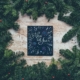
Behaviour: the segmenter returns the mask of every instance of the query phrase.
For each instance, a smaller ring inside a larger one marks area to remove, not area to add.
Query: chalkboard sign
[[[52,56],[53,54],[53,26],[28,26],[27,32],[29,32],[27,34],[28,38],[27,42],[28,40],[28,55],[33,56]]]

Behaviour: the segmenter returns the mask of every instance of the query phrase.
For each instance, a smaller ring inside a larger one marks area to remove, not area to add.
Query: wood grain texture
[[[20,25],[20,29],[16,32],[15,31],[11,29],[9,30],[12,35],[13,41],[13,42],[9,44],[8,49],[10,49],[16,52],[17,51],[23,51],[25,54],[24,58],[26,59],[28,64],[30,65],[35,64],[39,62],[43,62],[42,61],[46,62],[47,65],[49,65],[51,61],[52,58],[54,57],[56,60],[60,57],[59,52],[60,49],[71,49],[74,45],[78,44],[76,43],[77,41],[75,37],[74,36],[73,40],[70,40],[70,41],[66,43],[62,43],[62,41],[61,41],[63,36],[68,30],[72,28],[72,27],[67,24],[63,22],[58,20],[57,17],[58,19],[58,15],[54,15],[56,16],[48,22],[48,21],[44,15],[41,17],[39,17],[37,21],[33,21],[33,20],[29,18],[30,17],[26,15],[22,16],[20,15],[22,14],[19,14],[19,18],[16,22]],[[53,47],[53,51],[54,55],[52,56],[28,56],[27,53],[27,26],[30,26],[28,25],[33,26],[39,26],[37,25],[44,26],[53,26],[54,30],[53,28],[54,32],[53,30],[54,34],[53,32],[54,41],[53,39],[54,42]]]

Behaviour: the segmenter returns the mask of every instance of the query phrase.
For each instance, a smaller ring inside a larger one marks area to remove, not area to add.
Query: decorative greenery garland
[[[62,40],[62,42],[66,42],[70,40],[70,39],[76,35],[77,35],[77,39],[80,46],[80,27],[80,0],[0,0],[0,80],[54,80],[71,80],[71,79],[75,80],[79,80],[80,78],[80,50],[79,50],[75,47],[73,47],[73,52],[72,52],[68,50],[60,50],[61,55],[65,57],[65,60],[59,59],[59,61],[61,64],[62,69],[58,69],[57,65],[55,64],[54,60],[53,60],[51,65],[48,67],[43,63],[39,63],[35,65],[31,66],[24,67],[25,63],[26,64],[25,60],[16,61],[21,57],[19,56],[23,56],[25,54],[22,52],[20,52],[16,54],[13,51],[6,49],[6,47],[12,38],[10,33],[8,32],[8,28],[9,29],[13,28],[14,30],[18,30],[19,26],[15,21],[18,19],[19,11],[24,15],[25,13],[35,20],[37,20],[37,16],[38,17],[44,14],[45,14],[46,18],[47,16],[48,21],[52,18],[53,18],[55,13],[59,12],[59,14],[58,19],[63,21],[73,26],[73,28],[66,34],[64,36]],[[70,16],[64,16],[64,14],[68,13],[71,12]]]

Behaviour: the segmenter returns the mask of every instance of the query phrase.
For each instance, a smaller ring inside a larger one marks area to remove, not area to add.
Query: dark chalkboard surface
[[[35,56],[52,56],[53,54],[53,26],[28,26],[28,30],[27,28],[28,34],[28,41],[27,39],[28,43],[28,55]]]

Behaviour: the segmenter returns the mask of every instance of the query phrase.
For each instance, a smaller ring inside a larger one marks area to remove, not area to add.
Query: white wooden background
[[[58,15],[54,15],[56,16],[48,22],[48,21],[44,15],[41,17],[40,16],[36,22],[29,18],[30,17],[26,15],[22,16],[20,15],[22,14],[19,14],[19,18],[16,22],[20,25],[20,29],[16,32],[12,29],[9,30],[12,35],[13,40],[14,40],[13,42],[9,44],[8,49],[10,49],[16,52],[17,51],[23,51],[25,54],[24,58],[27,60],[28,65],[36,64],[36,63],[44,61],[48,65],[50,64],[51,60],[53,57],[57,60],[60,56],[59,51],[61,49],[70,49],[75,45],[77,45],[77,41],[75,37],[73,39],[66,43],[62,43],[61,38],[62,40],[63,35],[70,29],[73,28],[67,24],[63,22],[58,20],[57,17],[58,19]],[[53,36],[54,34],[53,39],[54,39],[53,44],[54,42],[53,47],[53,56],[27,56],[27,26],[30,25],[35,26],[36,24],[36,26],[40,25],[41,26],[46,25],[44,26],[50,25],[48,26],[53,26],[54,30],[53,28]]]

